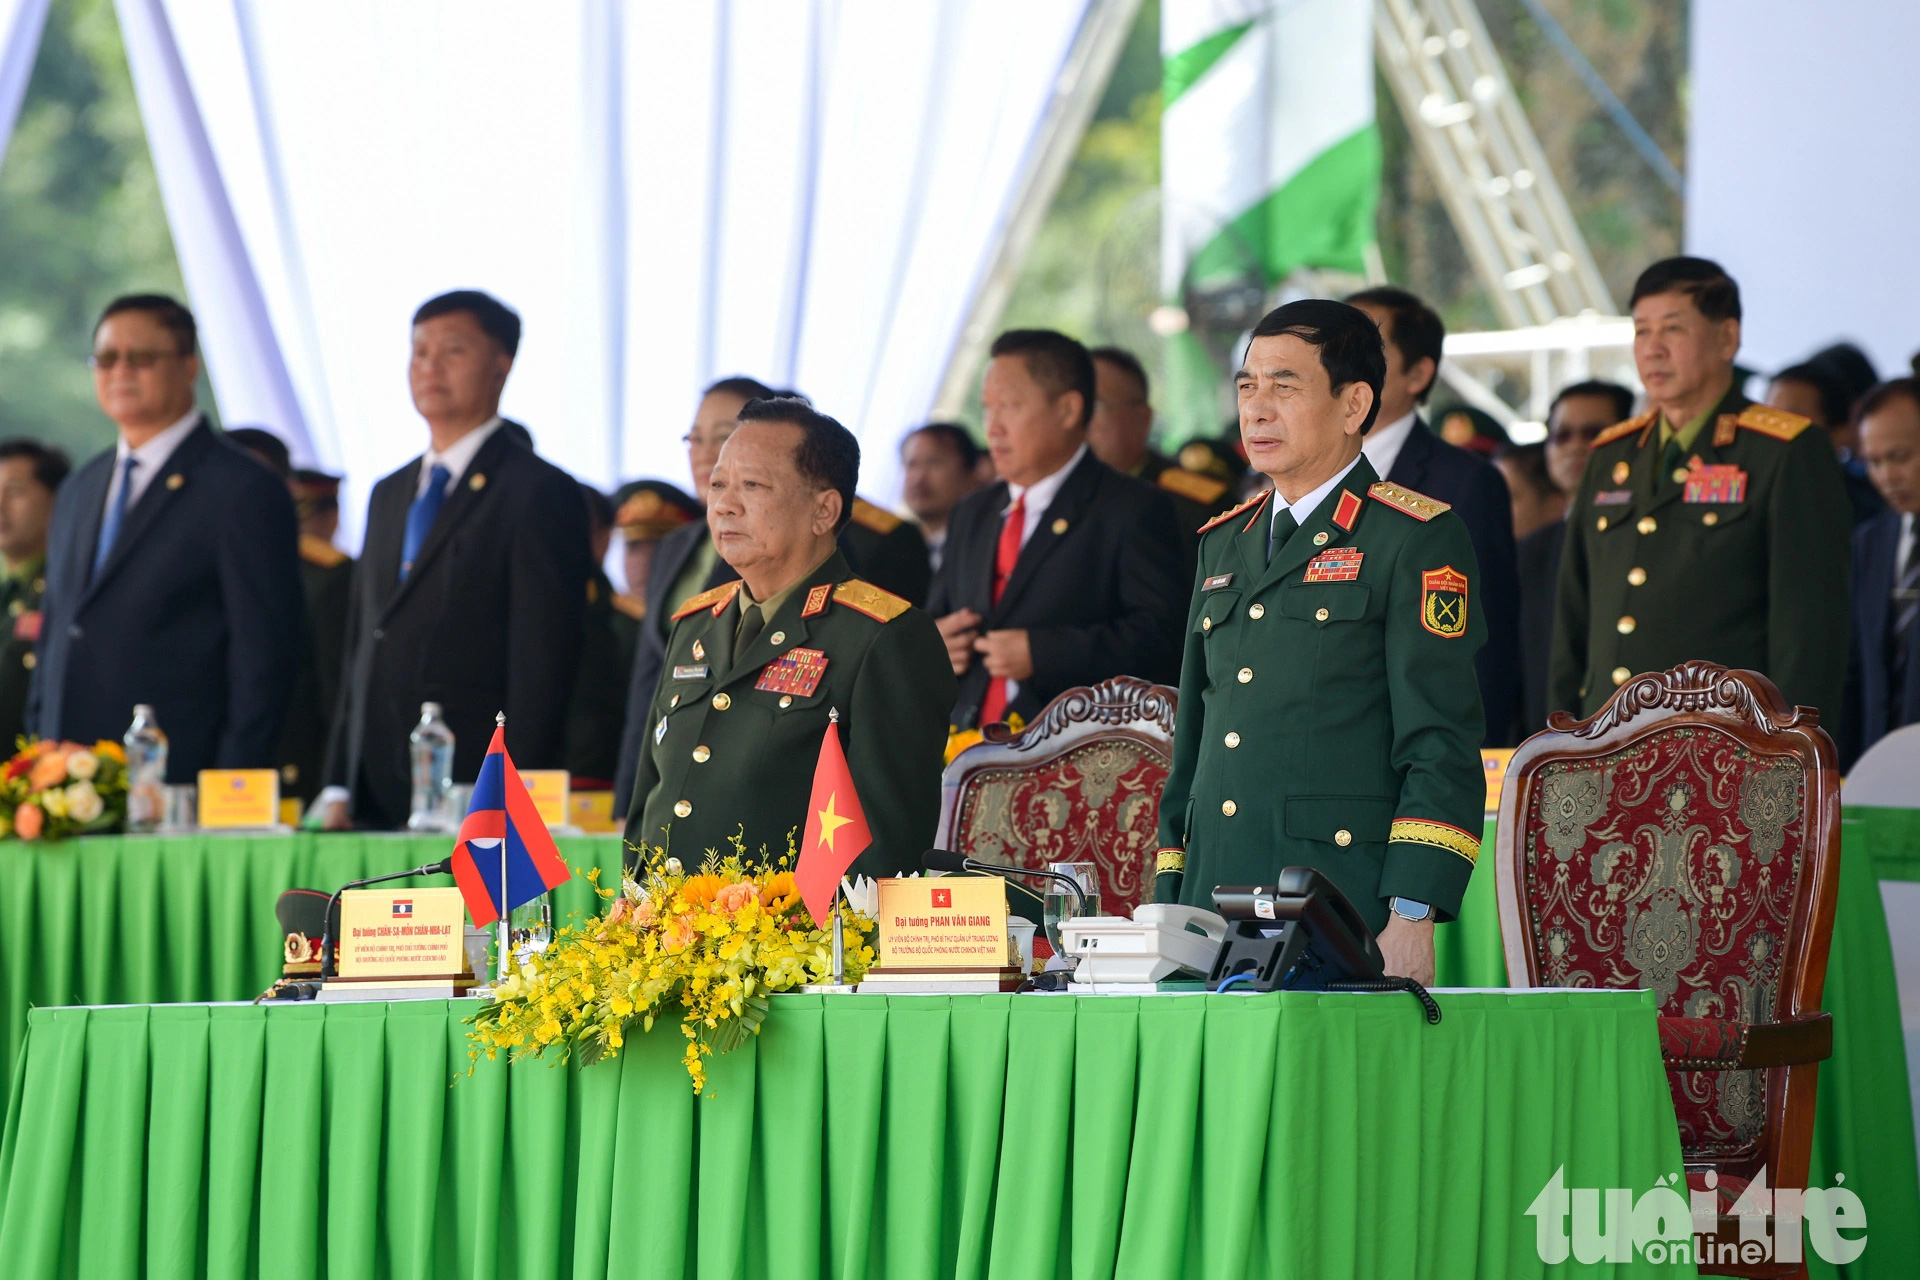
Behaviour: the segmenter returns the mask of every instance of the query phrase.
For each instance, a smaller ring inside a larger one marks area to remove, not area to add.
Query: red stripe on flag
[[[462,841],[456,848],[456,855],[453,860],[452,873],[476,928],[484,928],[498,919],[499,914],[475,863],[475,852]]]

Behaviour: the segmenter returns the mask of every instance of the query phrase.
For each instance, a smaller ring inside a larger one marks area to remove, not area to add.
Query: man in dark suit
[[[1546,728],[1547,671],[1552,647],[1552,624],[1560,558],[1566,534],[1565,508],[1559,518],[1519,540],[1516,549],[1520,597],[1519,624],[1522,673],[1521,719],[1513,736],[1516,742]],[[1631,415],[1634,397],[1630,389],[1615,383],[1593,380],[1570,384],[1559,391],[1550,407],[1545,455],[1547,473],[1557,491],[1571,502],[1596,438],[1609,427]]]
[[[438,702],[455,737],[454,781],[472,782],[490,742],[496,712],[505,711],[507,746],[521,769],[565,767],[567,712],[582,642],[591,566],[586,506],[572,477],[533,454],[524,428],[500,418],[497,407],[519,343],[520,317],[484,292],[458,291],[431,299],[415,313],[409,381],[414,404],[430,429],[428,452],[377,483],[369,502],[363,555],[353,583],[341,696],[328,753],[325,823],[380,828],[405,825],[411,803],[408,737],[426,701]]]
[[[195,323],[187,309],[164,295],[133,295],[111,302],[95,329],[93,363],[97,400],[119,431],[119,443],[75,472],[61,489],[52,520],[36,675],[28,709],[29,730],[43,737],[87,741],[121,738],[137,703],[151,704],[169,740],[167,782],[192,783],[204,768],[272,767],[300,654],[304,622],[292,501],[282,481],[258,461],[217,434],[193,403],[199,364]]]
[[[1444,502],[1466,523],[1480,568],[1479,603],[1488,628],[1486,643],[1474,657],[1485,715],[1486,747],[1509,745],[1520,701],[1518,610],[1519,592],[1509,490],[1498,469],[1485,458],[1446,443],[1430,429],[1418,413],[1437,381],[1445,332],[1439,316],[1412,292],[1379,286],[1358,292],[1346,299],[1376,320],[1385,341],[1388,368],[1377,425],[1366,437],[1364,451],[1372,468],[1388,481]]]
[[[0,753],[11,754],[24,730],[28,693],[37,656],[35,649],[40,632],[49,528],[56,495],[71,468],[66,453],[35,440],[17,438],[0,442],[0,601],[6,605],[6,639],[0,651]]]
[[[1124,673],[1164,684],[1177,677],[1189,587],[1181,578],[1185,550],[1167,493],[1113,470],[1092,454],[1086,435],[1097,384],[1092,359],[1082,344],[1051,330],[1013,330],[996,338],[983,385],[982,404],[990,450],[1001,480],[965,498],[953,510],[943,562],[929,600],[960,684],[952,722],[964,729],[1018,715],[1030,719],[1063,690]]]
[[[1854,718],[1857,740],[1843,743],[1844,768],[1887,732],[1920,721],[1920,549],[1916,545],[1915,513],[1920,511],[1920,381],[1904,377],[1880,385],[1868,393],[1857,412],[1859,453],[1888,508],[1858,528],[1853,539],[1852,611],[1854,625],[1852,661],[1860,694]]]

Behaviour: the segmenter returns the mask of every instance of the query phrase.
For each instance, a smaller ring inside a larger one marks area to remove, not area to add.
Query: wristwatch
[[[1431,917],[1432,911],[1430,904],[1419,902],[1404,897],[1394,896],[1389,901],[1390,912],[1402,918],[1414,922],[1428,921]]]

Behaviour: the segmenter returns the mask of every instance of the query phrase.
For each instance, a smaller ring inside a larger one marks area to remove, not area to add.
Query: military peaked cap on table
[[[1801,416],[1754,404],[1734,389],[1723,399],[1690,448],[1674,451],[1661,444],[1658,415],[1652,411],[1620,423],[1598,436],[1569,515],[1556,598],[1547,708],[1591,716],[1632,675],[1698,660],[1763,672],[1791,703],[1819,708],[1832,726],[1840,713],[1846,669],[1851,513],[1840,471],[1827,435]]]
[[[1474,593],[1477,566],[1466,527],[1446,504],[1383,481],[1364,457],[1268,560],[1269,494],[1264,493],[1208,523],[1203,534],[1181,678],[1173,763],[1161,804],[1156,899],[1210,907],[1212,889],[1221,884],[1271,884],[1284,866],[1311,866],[1331,877],[1375,931],[1384,926],[1393,895],[1432,905],[1442,920],[1456,916],[1480,846],[1485,783],[1479,753],[1483,722],[1472,657],[1486,636]]]
[[[734,646],[742,621],[742,584],[737,579],[687,600],[675,611],[664,670],[649,712],[625,838],[667,851],[691,867],[709,850],[727,853],[737,832],[750,856],[782,856],[804,827],[814,768],[831,712],[838,710],[841,739],[874,841],[854,870],[876,877],[913,870],[932,841],[938,814],[943,752],[956,685],[944,645],[930,616],[903,599],[854,576],[837,551],[792,591],[739,655]]]

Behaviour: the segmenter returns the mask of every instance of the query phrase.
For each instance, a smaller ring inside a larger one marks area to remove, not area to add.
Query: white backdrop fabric
[[[48,8],[48,0],[0,0],[0,160],[4,159],[8,143],[33,69]]]
[[[705,382],[735,372],[803,391],[862,438],[864,491],[884,502],[897,494],[897,438],[926,416],[1087,6],[1085,0],[952,0],[904,5],[885,0],[734,0],[647,6],[592,0],[532,6],[500,0],[334,0],[315,6],[257,0],[116,0],[164,198],[224,418],[281,431],[299,458],[346,473],[343,541],[356,545],[370,482],[421,452],[426,434],[407,397],[408,318],[421,301],[448,288],[483,287],[519,310],[526,330],[502,411],[527,423],[542,454],[596,485],[649,475],[687,484],[681,438]]]
[[[1771,372],[1843,337],[1861,342],[1884,377],[1904,372],[1920,341],[1920,255],[1913,252],[1914,209],[1920,205],[1920,173],[1911,162],[1913,121],[1920,116],[1920,78],[1913,75],[1912,51],[1920,45],[1920,7],[1909,0],[1858,0],[1854,3],[1809,5],[1797,0],[1695,0],[1692,9],[1685,240],[1689,251],[1720,261],[1741,284],[1745,314],[1743,362]]]

